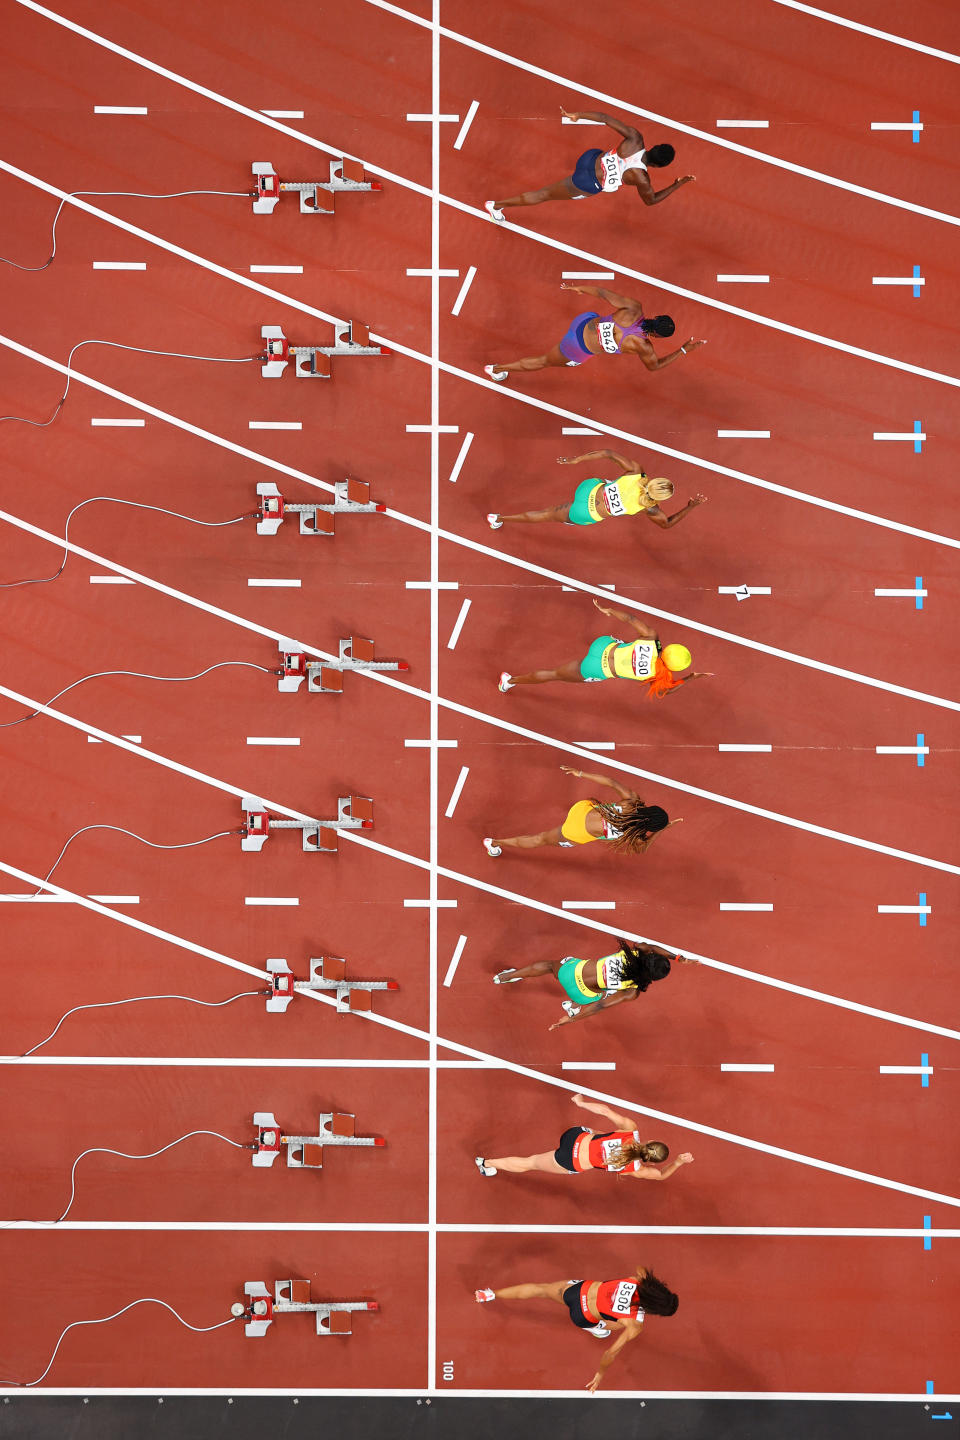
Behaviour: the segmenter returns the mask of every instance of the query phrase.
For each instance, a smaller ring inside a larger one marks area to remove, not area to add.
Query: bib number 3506
[[[612,1300],[612,1310],[615,1315],[629,1315],[632,1303],[636,1294],[636,1285],[627,1281],[623,1281],[618,1284]]]

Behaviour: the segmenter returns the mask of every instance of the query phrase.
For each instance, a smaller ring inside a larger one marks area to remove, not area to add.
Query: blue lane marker
[[[918,283],[921,278],[921,269],[919,265],[913,265],[913,280],[914,278],[913,295],[914,298],[919,298],[923,287]]]
[[[921,906],[927,906],[927,896],[926,892],[920,892],[918,896],[918,904]],[[921,911],[918,918],[921,927],[925,927],[927,923],[927,915],[925,912]]]
[[[919,143],[920,133],[920,111],[914,110],[912,115],[913,127],[912,139],[914,143]]]
[[[921,1084],[923,1088],[928,1088],[930,1078],[928,1074],[923,1074],[921,1077]],[[926,1052],[921,1055],[921,1065],[926,1067],[929,1066],[929,1056]]]
[[[915,420],[913,426],[915,436],[922,436],[922,426],[920,420]],[[914,450],[917,455],[921,453],[922,440],[920,438],[914,438]]]
[[[918,767],[923,768],[925,761],[925,756],[922,752],[922,748],[926,745],[924,733],[918,733],[916,737],[916,744],[918,748],[917,761]]]
[[[915,579],[915,588],[917,592],[915,599],[916,610],[923,610],[923,596],[919,593],[923,588],[923,577],[918,575]],[[915,453],[918,449],[918,442],[915,442]]]
[[[932,1236],[928,1234],[924,1236],[923,1243],[924,1250],[928,1251],[932,1249]],[[928,1216],[923,1216],[923,1227],[925,1231],[930,1231],[932,1227],[932,1217]]]
[[[929,1396],[934,1394],[934,1382],[931,1380],[926,1380],[926,1392]]]

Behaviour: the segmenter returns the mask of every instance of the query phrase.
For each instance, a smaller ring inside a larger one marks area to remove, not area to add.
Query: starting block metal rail
[[[335,532],[335,515],[343,513],[385,513],[387,506],[370,501],[370,487],[367,482],[349,478],[335,483],[333,502],[287,503],[274,482],[257,482],[258,509],[256,513],[258,534],[274,536],[288,514],[298,514],[300,534],[332,536]]]
[[[346,980],[346,963],[344,958],[325,956],[310,959],[310,977],[308,981],[296,980],[285,959],[272,957],[266,961],[266,968],[271,975],[272,987],[268,993],[266,1008],[268,1013],[284,1013],[297,993],[335,991],[337,1012],[369,1012],[372,1008],[372,991],[399,990],[399,983],[394,979]]]
[[[340,797],[338,801],[338,818],[334,820],[305,820],[275,819],[265,810],[262,800],[245,795],[241,802],[243,810],[243,822],[240,830],[242,851],[260,852],[273,830],[299,830],[302,834],[302,847],[303,851],[334,853],[338,850],[337,834],[341,830],[365,829],[373,828],[373,803],[370,798],[354,796]]]
[[[286,1163],[288,1168],[304,1168],[323,1169],[323,1146],[370,1147],[382,1147],[387,1142],[380,1136],[356,1136],[355,1131],[355,1115],[343,1113],[322,1113],[319,1118],[318,1132],[315,1136],[289,1135],[282,1132],[272,1112],[256,1112],[253,1117],[253,1123],[257,1131],[257,1138],[253,1146],[252,1165],[257,1168],[270,1168],[282,1150],[286,1148]]]
[[[275,1282],[273,1296],[262,1282],[245,1282],[244,1289],[247,1303],[237,1302],[231,1306],[231,1313],[235,1318],[246,1317],[245,1334],[248,1338],[262,1338],[275,1318],[285,1314],[311,1313],[315,1316],[316,1331],[317,1335],[348,1335],[352,1333],[352,1314],[359,1311],[379,1311],[379,1306],[377,1301],[314,1301],[311,1296],[310,1280],[291,1279]]]
[[[295,693],[306,679],[308,691],[315,693],[341,693],[343,688],[342,673],[349,670],[406,671],[409,667],[407,661],[374,659],[374,641],[356,636],[339,641],[339,661],[309,660],[304,652],[297,650],[295,640],[281,640],[279,644],[281,668],[275,672],[279,676],[278,691],[285,693]]]
[[[281,181],[271,162],[255,162],[250,166],[256,187],[251,193],[254,214],[272,214],[283,193],[298,193],[300,213],[333,215],[336,192],[381,192],[381,182],[367,180],[362,162],[344,158],[330,160],[329,177],[327,181]]]
[[[298,378],[331,378],[330,357],[352,355],[391,355],[390,350],[370,342],[369,327],[358,321],[335,320],[334,325],[334,345],[291,346],[281,327],[276,325],[262,325],[261,336],[265,343],[260,357],[262,378],[280,378],[292,358],[295,364],[295,373]]]

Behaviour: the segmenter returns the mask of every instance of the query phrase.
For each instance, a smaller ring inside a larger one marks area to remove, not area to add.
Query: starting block
[[[276,1317],[286,1314],[310,1313],[315,1315],[316,1331],[318,1335],[351,1334],[351,1314],[360,1311],[379,1311],[377,1301],[313,1301],[309,1280],[275,1281],[273,1297],[263,1282],[245,1282],[244,1289],[246,1303],[238,1302],[231,1306],[231,1316],[246,1319],[245,1334],[248,1338],[262,1338]]]
[[[280,378],[292,358],[298,378],[330,378],[329,357],[349,355],[390,355],[390,350],[370,342],[369,327],[357,321],[336,320],[334,324],[334,345],[291,346],[280,326],[268,325],[261,326],[261,336],[265,343],[259,358],[261,362],[261,373],[264,378]]]
[[[329,178],[325,181],[282,182],[270,162],[254,162],[251,168],[256,187],[251,193],[254,214],[272,214],[283,193],[298,193],[300,212],[304,214],[334,214],[334,194],[345,191],[376,192],[383,190],[380,182],[366,180],[363,166],[359,161],[335,158],[330,161]]]
[[[370,501],[370,485],[366,482],[350,478],[335,483],[333,503],[289,504],[284,499],[275,482],[259,482],[256,487],[258,497],[257,534],[274,536],[289,513],[299,515],[299,534],[332,536],[335,532],[335,515],[342,513],[385,513],[387,506]]]
[[[257,1131],[257,1138],[253,1148],[252,1164],[258,1168],[270,1168],[283,1147],[286,1149],[287,1168],[308,1168],[323,1169],[323,1146],[380,1147],[385,1145],[385,1140],[378,1136],[356,1136],[355,1131],[355,1116],[351,1114],[328,1113],[320,1115],[317,1136],[289,1135],[282,1133],[272,1112],[256,1112],[253,1117],[253,1123]]]
[[[339,661],[309,660],[304,652],[297,650],[295,640],[282,640],[279,645],[281,668],[275,672],[279,677],[278,690],[283,693],[295,693],[306,679],[309,692],[342,693],[342,673],[347,670],[406,671],[409,667],[407,662],[400,660],[378,660],[374,658],[374,641],[354,636],[339,641]]]
[[[275,819],[268,814],[260,800],[245,795],[241,802],[243,810],[243,822],[240,830],[242,851],[260,852],[273,830],[299,830],[302,834],[302,849],[306,851],[337,852],[337,831],[373,828],[373,802],[370,798],[353,796],[338,798],[338,819],[330,821]]]
[[[342,958],[325,956],[310,959],[310,978],[306,981],[296,981],[285,959],[271,958],[267,960],[266,967],[272,978],[272,988],[267,993],[267,1013],[284,1013],[296,994],[312,991],[335,991],[337,1012],[369,1012],[372,1008],[372,992],[382,990],[399,990],[399,983],[392,979],[364,980],[346,980],[346,961]]]

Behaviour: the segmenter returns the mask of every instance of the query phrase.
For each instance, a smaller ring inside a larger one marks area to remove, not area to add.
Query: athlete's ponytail
[[[641,1142],[630,1140],[620,1145],[609,1157],[610,1162],[618,1172],[637,1160],[642,1164],[657,1164],[666,1161],[669,1155],[669,1149],[663,1141]]]
[[[674,485],[669,479],[658,477],[641,482],[641,488],[644,498],[644,509],[649,509],[672,497],[674,493]]]

